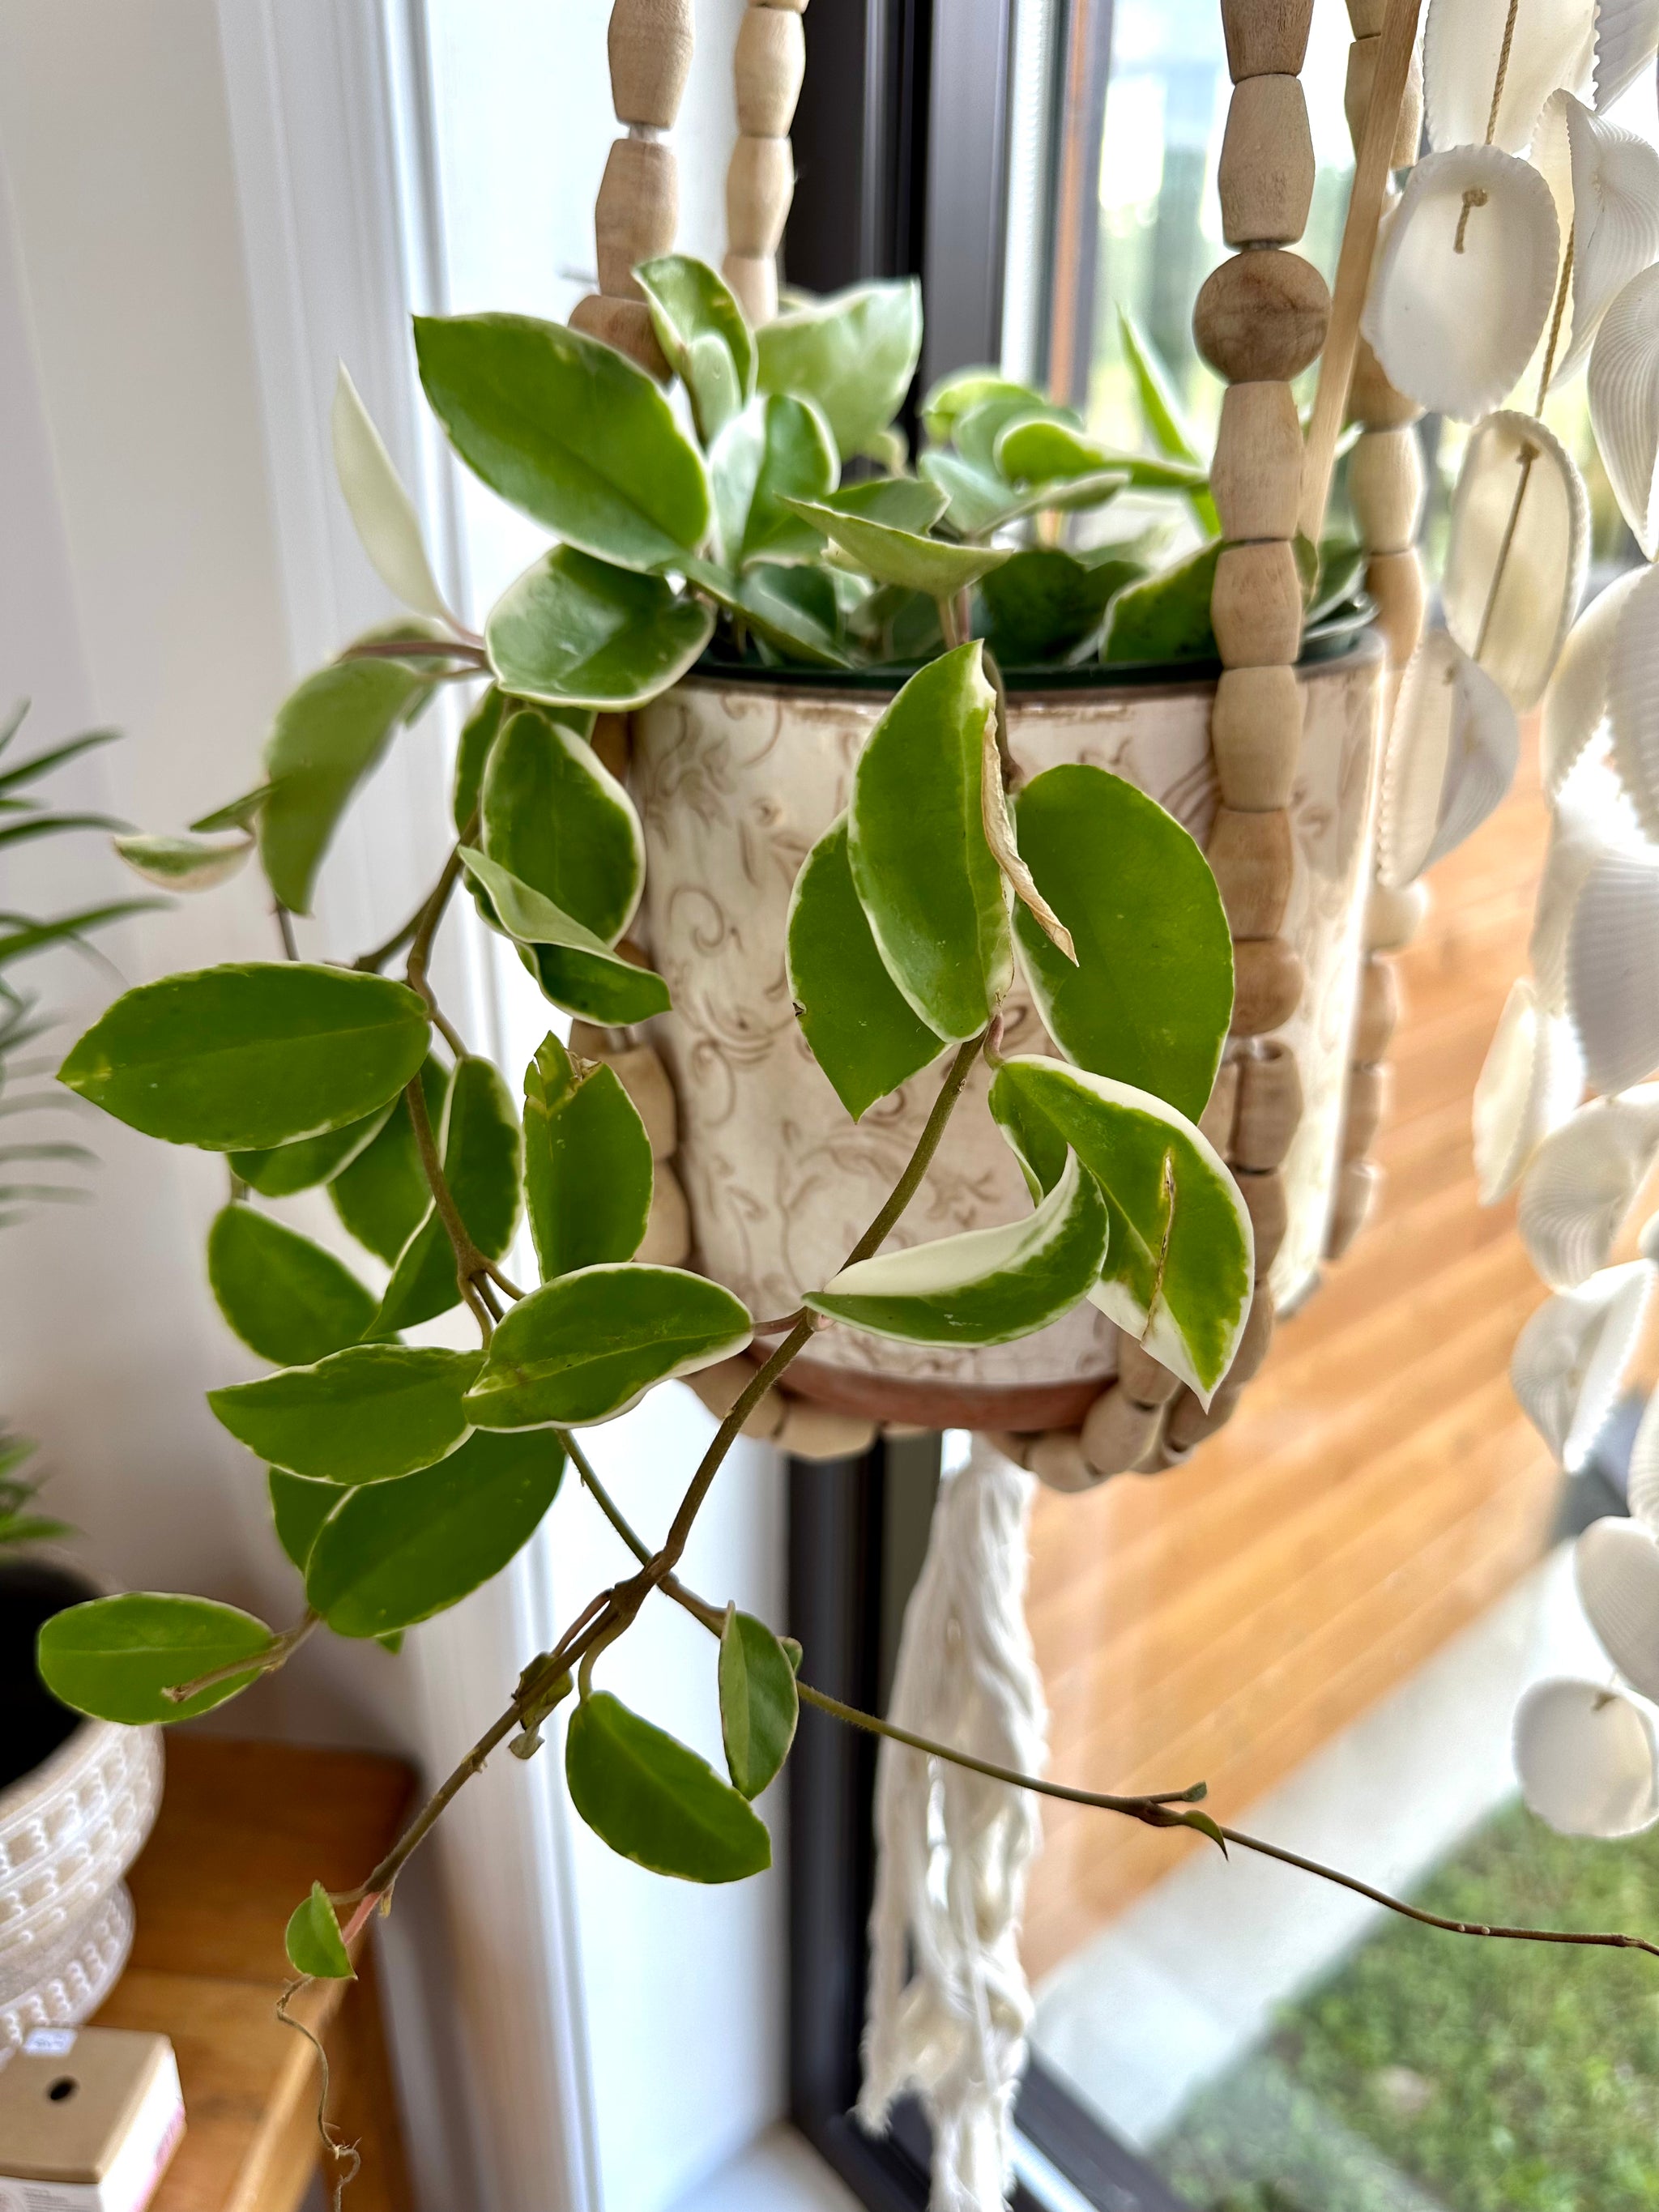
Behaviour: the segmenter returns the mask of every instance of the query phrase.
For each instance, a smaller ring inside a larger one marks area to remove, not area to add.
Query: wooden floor
[[[1394,1103],[1376,1152],[1389,1177],[1380,1212],[1301,1313],[1283,1326],[1235,1421],[1185,1468],[1151,1480],[1124,1477],[1082,1498],[1039,1492],[1032,1528],[1030,1620],[1052,1705],[1050,1773],[1080,1785],[1128,1791],[1207,1781],[1213,1810],[1234,1819],[1481,1611],[1538,1556],[1553,1520],[1557,1478],[1547,1455],[1513,1401],[1506,1367],[1517,1328],[1545,1296],[1513,1230],[1513,1205],[1477,1206],[1470,1158],[1470,1094],[1510,981],[1525,969],[1527,932],[1547,823],[1535,784],[1517,790],[1475,838],[1433,873],[1434,908],[1422,938],[1399,959],[1407,1010],[1395,1043]],[[1041,1976],[1175,1863],[1187,1841],[1051,1802],[1027,1917],[1027,1964]]]

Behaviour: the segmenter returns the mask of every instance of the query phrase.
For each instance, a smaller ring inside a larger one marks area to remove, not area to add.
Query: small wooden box
[[[0,2068],[0,2212],[143,2212],[184,2131],[185,2117],[173,2047],[164,2035],[90,2028],[35,2030]]]

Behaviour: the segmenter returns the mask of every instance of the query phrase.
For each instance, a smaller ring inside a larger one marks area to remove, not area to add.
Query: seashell
[[[1566,950],[1567,1006],[1593,1089],[1606,1094],[1629,1089],[1659,1066],[1659,854],[1612,851],[1599,855],[1586,874],[1573,906]]]
[[[1473,1105],[1474,1154],[1480,1204],[1492,1205],[1513,1188],[1540,1141],[1573,1110],[1582,1092],[1582,1065],[1570,1024],[1540,1007],[1530,981],[1521,978],[1512,986],[1474,1089]]]
[[[1659,47],[1659,0],[1596,0],[1594,59],[1595,106],[1599,113],[1609,108],[1653,58]]]
[[[1573,256],[1569,292],[1553,368],[1553,384],[1570,375],[1585,359],[1601,319],[1617,293],[1659,252],[1659,151],[1637,134],[1607,121],[1562,89],[1547,101],[1532,145],[1531,160],[1552,187],[1563,243],[1571,239]]]
[[[1378,824],[1377,878],[1386,889],[1401,889],[1478,828],[1502,799],[1513,778],[1520,749],[1517,715],[1498,685],[1442,629],[1425,634],[1408,665],[1382,768]]]
[[[1659,1821],[1659,1755],[1648,1716],[1623,1693],[1589,1681],[1553,1677],[1530,1686],[1518,1703],[1513,1725],[1511,1752],[1523,1801],[1534,1814],[1563,1834],[1613,1839],[1634,1834]]]
[[[1632,1516],[1653,1534],[1659,1535],[1659,1392],[1656,1391],[1650,1395],[1632,1443],[1627,1480],[1627,1501]],[[1645,1227],[1641,1241],[1644,1257],[1652,1263],[1659,1249],[1659,1239],[1653,1237],[1659,1225],[1658,1216]],[[1649,1249],[1650,1240],[1656,1249]]]
[[[1584,0],[1431,0],[1424,41],[1425,93],[1431,145],[1437,149],[1468,146],[1484,140],[1514,155],[1527,148],[1546,98],[1559,85],[1577,91],[1588,84],[1594,58],[1595,37],[1592,9]],[[1492,115],[1492,94],[1501,67],[1504,89]]]
[[[1647,1261],[1639,1261],[1605,1270],[1579,1287],[1557,1292],[1528,1320],[1516,1340],[1510,1368],[1511,1387],[1522,1408],[1567,1473],[1578,1473],[1585,1464],[1619,1397],[1624,1373],[1641,1330],[1655,1271]]]
[[[1638,568],[1615,580],[1591,602],[1576,621],[1565,643],[1544,696],[1540,734],[1540,760],[1545,793],[1553,802],[1559,797],[1565,780],[1600,726],[1607,709],[1607,678],[1620,618],[1632,592],[1648,572]]]
[[[1553,815],[1545,865],[1536,898],[1528,952],[1540,1003],[1553,1014],[1567,1012],[1567,950],[1573,913],[1583,883],[1597,860],[1613,849],[1641,851],[1644,845],[1627,799],[1607,759],[1605,736],[1581,757],[1562,787]]]
[[[1558,438],[1534,417],[1502,410],[1482,420],[1469,440],[1454,496],[1443,587],[1443,618],[1453,637],[1498,683],[1517,712],[1527,712],[1540,699],[1565,640],[1583,589],[1589,550],[1589,502],[1580,472]]]
[[[1650,1700],[1659,1697],[1659,1541],[1646,1527],[1623,1516],[1599,1519],[1582,1532],[1574,1547],[1574,1579],[1587,1620],[1616,1668],[1635,1690]]]
[[[1522,374],[1537,345],[1553,304],[1560,246],[1554,199],[1544,178],[1528,164],[1492,146],[1468,144],[1427,155],[1414,167],[1381,240],[1361,329],[1391,383],[1429,409],[1470,422],[1499,403]]]
[[[1642,830],[1650,841],[1659,842],[1659,569],[1643,570],[1627,595],[1629,615],[1616,625],[1607,680],[1607,712],[1611,728],[1613,764]]]
[[[1519,1231],[1538,1273],[1554,1289],[1577,1285],[1607,1265],[1615,1237],[1659,1155],[1659,1086],[1646,1085],[1583,1106],[1540,1143],[1527,1169],[1519,1191]]]
[[[1656,497],[1656,465],[1659,460],[1659,265],[1632,277],[1606,310],[1591,349],[1587,392],[1593,430],[1614,495],[1645,556],[1651,561],[1659,547],[1659,501]]]

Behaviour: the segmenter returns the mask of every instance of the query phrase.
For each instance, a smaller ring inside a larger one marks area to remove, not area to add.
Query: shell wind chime
[[[1659,1149],[1659,578],[1650,568],[1618,579],[1578,615],[1588,563],[1589,503],[1574,461],[1540,417],[1550,391],[1585,368],[1591,424],[1615,496],[1647,561],[1659,546],[1659,151],[1606,111],[1655,66],[1659,12],[1648,0],[1431,0],[1422,52],[1428,150],[1384,214],[1362,327],[1373,366],[1355,380],[1360,401],[1376,380],[1472,428],[1452,503],[1440,625],[1422,640],[1405,672],[1380,791],[1376,872],[1382,896],[1409,896],[1424,871],[1489,815],[1509,787],[1519,752],[1519,717],[1540,706],[1540,763],[1552,830],[1524,975],[1510,992],[1474,1097],[1474,1156],[1484,1203],[1517,1193],[1521,1237],[1552,1295],[1521,1332],[1510,1370],[1517,1399],[1565,1470],[1586,1467],[1618,1399],[1659,1264],[1659,1217],[1647,1225],[1634,1261],[1612,1262],[1617,1240]],[[1659,1693],[1659,1411],[1650,1408],[1635,1446],[1629,1519],[1599,1522],[1577,1542],[1576,1580],[1589,1620],[1633,1698],[1599,1683],[1550,1680],[1530,1689],[1515,1717],[1514,1756],[1527,1802],[1564,1832],[1615,1838],[1659,1822],[1659,1758],[1650,1705]],[[1358,453],[1355,506],[1364,528],[1370,496]],[[1530,411],[1505,402],[1535,380]]]

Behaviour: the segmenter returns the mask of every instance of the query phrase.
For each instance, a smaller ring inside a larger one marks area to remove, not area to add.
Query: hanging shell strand
[[[806,0],[751,0],[738,30],[734,70],[738,137],[729,166],[726,185],[727,246],[722,272],[752,325],[757,327],[776,315],[778,298],[776,258],[793,195],[794,171],[789,133],[803,81],[805,58],[803,20]]]
[[[693,51],[693,0],[614,0],[607,40],[614,112],[627,131],[611,146],[595,204],[595,231],[599,290],[580,301],[569,318],[572,327],[624,353],[660,381],[666,382],[669,371],[655,337],[644,296],[631,273],[635,265],[671,251],[678,226],[678,184],[676,155],[662,135],[672,128],[684,94]]]

